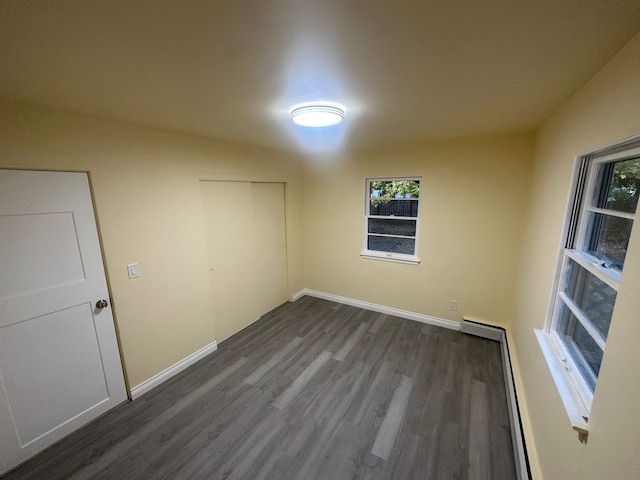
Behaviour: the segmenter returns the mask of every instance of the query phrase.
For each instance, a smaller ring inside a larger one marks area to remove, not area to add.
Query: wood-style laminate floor
[[[133,402],[125,403],[8,474],[4,480],[29,479],[47,480],[66,479],[250,479],[442,479],[498,480],[516,478],[499,343],[449,330],[305,296],[295,303],[287,303],[220,345],[218,351]]]

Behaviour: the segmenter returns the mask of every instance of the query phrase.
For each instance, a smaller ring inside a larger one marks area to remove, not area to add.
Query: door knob
[[[108,302],[106,300],[102,299],[96,302],[96,308],[101,309],[102,309],[108,306]]]

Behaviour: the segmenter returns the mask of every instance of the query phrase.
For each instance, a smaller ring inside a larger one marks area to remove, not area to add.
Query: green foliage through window
[[[415,199],[419,198],[420,185],[418,181],[412,180],[398,180],[396,181],[377,181],[371,182],[370,193],[371,204],[375,206],[387,204],[392,199]]]

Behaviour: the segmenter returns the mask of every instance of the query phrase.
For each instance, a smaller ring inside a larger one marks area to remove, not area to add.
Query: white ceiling
[[[633,0],[104,0],[0,0],[0,97],[172,131],[299,152],[368,147],[431,139],[536,128],[640,29],[640,2]],[[343,103],[348,113],[342,125],[323,130],[293,126],[287,118],[291,104],[320,99]]]

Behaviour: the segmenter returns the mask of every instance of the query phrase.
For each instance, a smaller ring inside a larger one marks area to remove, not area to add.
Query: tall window
[[[365,211],[365,227],[363,256],[391,260],[408,263],[418,263],[417,251],[418,239],[418,215],[421,177],[413,178],[371,178],[366,180]]]
[[[640,192],[640,145],[636,143],[623,149],[612,149],[585,157],[580,160],[576,177],[577,181],[573,206],[567,229],[568,233],[560,265],[560,276],[549,328],[549,332],[560,354],[563,366],[569,373],[586,405],[590,407],[606,345],[610,325]]]

